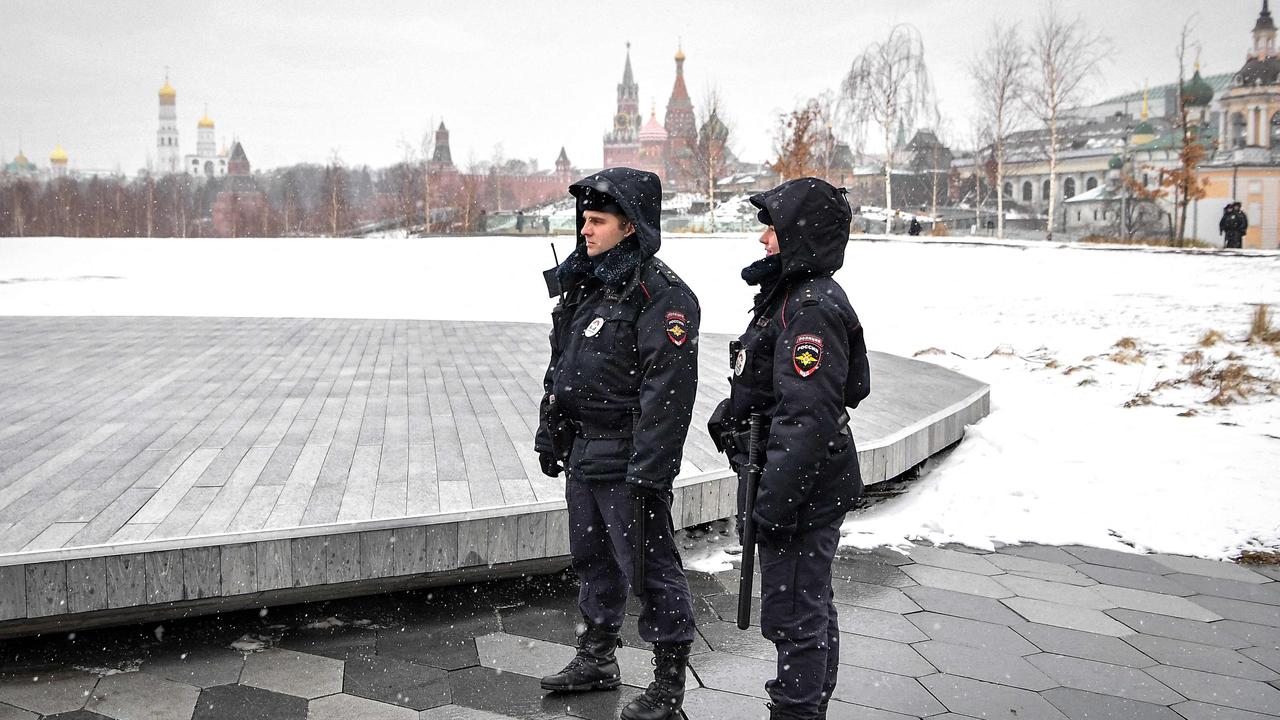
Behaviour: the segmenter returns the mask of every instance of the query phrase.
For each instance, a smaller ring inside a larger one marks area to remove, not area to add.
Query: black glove
[[[542,472],[549,477],[558,477],[563,471],[563,467],[555,456],[549,452],[543,452],[538,454]]]

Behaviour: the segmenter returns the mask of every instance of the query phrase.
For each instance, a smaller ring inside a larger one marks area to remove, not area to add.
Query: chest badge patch
[[[586,337],[593,337],[597,335],[603,326],[605,321],[602,317],[597,317],[584,329],[583,334]]]
[[[807,378],[817,370],[821,362],[823,350],[823,342],[820,337],[810,334],[801,334],[796,337],[793,349],[793,366],[800,377]]]
[[[734,364],[733,370],[735,376],[741,376],[745,368],[747,357],[747,351],[744,349],[739,349],[737,353]]]
[[[674,311],[666,312],[666,333],[671,342],[677,346],[681,346],[687,341],[689,332],[686,316],[682,313]]]

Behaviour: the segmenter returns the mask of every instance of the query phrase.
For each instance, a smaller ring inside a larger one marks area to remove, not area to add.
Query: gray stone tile
[[[1131,629],[1107,615],[1103,611],[1028,598],[1014,597],[1001,601],[1006,605],[1031,622],[1118,637],[1132,633]]]
[[[1168,705],[1185,699],[1142,670],[1106,663],[1046,653],[1029,657],[1030,662],[1065,687],[1162,705]]]
[[[1220,615],[1187,598],[1128,588],[1100,585],[1097,590],[1102,596],[1114,602],[1118,607],[1206,622],[1222,619]]]
[[[1008,573],[1079,586],[1097,585],[1097,581],[1075,570],[1071,566],[1018,556],[995,553],[985,558],[990,562]],[[1078,561],[1073,557],[1067,556],[1073,561]]]
[[[1280,581],[1280,565],[1249,565],[1248,569],[1265,576],[1273,580]]]
[[[343,660],[353,657],[372,655],[376,653],[376,631],[369,628],[346,625],[337,627],[305,627],[292,631],[279,642],[278,647],[291,650]],[[316,625],[326,624],[322,621]]]
[[[0,677],[0,702],[41,714],[56,714],[84,708],[86,699],[98,682],[98,676],[74,670],[7,674]]]
[[[971,647],[1020,655],[1027,655],[1037,652],[1037,648],[1006,626],[927,612],[908,615],[911,622],[930,639]]]
[[[906,616],[865,608],[846,606],[839,609],[840,616],[839,620],[842,633],[852,633],[901,642],[911,643],[928,639],[920,630],[914,622],[914,618],[919,617],[919,613]]]
[[[776,656],[776,648],[772,642],[762,637],[759,632],[739,630],[735,624],[722,621],[707,621],[697,623],[697,630],[713,651],[717,651],[764,660],[773,660]],[[862,637],[851,633],[842,633],[842,649],[847,646],[849,639]]]
[[[703,685],[712,689],[766,699],[767,695],[764,689],[765,682],[776,677],[776,661],[767,661],[715,652],[697,655],[690,658],[690,665]],[[627,673],[624,668],[623,673],[625,680]]]
[[[902,643],[849,633],[841,633],[839,655],[841,665],[849,665],[901,675],[918,677],[936,672],[935,668],[931,665],[910,645]],[[763,659],[772,660],[776,657],[776,651]]]
[[[495,633],[479,637],[475,641],[480,663],[484,667],[539,678],[557,671],[566,665],[576,652],[574,647],[502,633]],[[616,653],[624,684],[636,687],[646,687],[652,680],[652,653],[648,650],[626,645],[617,649]],[[689,687],[697,686],[697,678],[689,677],[686,682]]]
[[[912,647],[941,672],[996,684],[1012,686],[1034,691],[1039,691],[1058,686],[1057,682],[1051,679],[1018,655],[957,645],[935,641],[925,641]]]
[[[1075,585],[1014,575],[1005,575],[995,579],[1018,596],[1022,597],[1100,610],[1116,607],[1115,603],[1105,598],[1096,591],[1096,587],[1080,587]]]
[[[1042,696],[1072,720],[1100,720],[1108,718],[1122,718],[1126,720],[1179,720],[1179,716],[1167,707],[1118,697],[1059,687],[1043,692]]]
[[[909,587],[917,583],[902,571],[898,565],[888,563],[874,557],[861,556],[856,558],[845,558],[837,557],[833,562],[832,571],[833,579],[862,582],[898,588]],[[909,560],[900,565],[910,565]]]
[[[922,609],[900,590],[875,584],[846,581],[833,581],[833,600],[838,603],[859,606],[893,613],[904,614],[918,611]]]
[[[1062,549],[1077,557],[1084,563],[1124,569],[1155,575],[1163,574],[1169,570],[1160,564],[1151,556],[1108,549],[1079,546],[1066,546]]]
[[[100,680],[84,708],[120,720],[184,720],[192,717],[200,691],[192,686],[167,680],[146,673],[137,672],[119,674],[106,677]]]
[[[1239,652],[1275,672],[1280,674],[1280,650],[1265,648],[1250,648],[1239,651]]]
[[[1213,624],[1243,641],[1245,646],[1254,646],[1280,650],[1280,628],[1233,620],[1224,620]]]
[[[82,709],[48,716],[44,716],[43,720],[113,720],[107,716]],[[33,714],[28,713],[25,715],[15,716],[8,720],[26,720],[27,717],[36,718]],[[9,718],[0,711],[0,719]],[[19,711],[19,713],[26,713],[26,711]]]
[[[1122,622],[1136,632],[1187,641],[1235,649],[1246,647],[1251,644],[1248,640],[1229,630],[1224,621],[1209,623],[1126,609],[1115,609],[1106,611],[1108,615]]]
[[[1262,714],[1218,705],[1214,705],[1197,701],[1189,701],[1173,705],[1172,709],[1187,720],[1272,720],[1275,716]]]
[[[1128,636],[1125,640],[1147,655],[1164,664],[1246,679],[1267,681],[1280,678],[1277,673],[1234,650],[1147,635]]]
[[[307,701],[303,699],[242,685],[218,685],[201,691],[191,720],[307,720]]]
[[[1261,583],[1269,581],[1267,577],[1244,566],[1229,562],[1174,555],[1157,554],[1150,557],[1161,565],[1169,568],[1175,572],[1213,578],[1219,578],[1251,583]]]
[[[1198,595],[1191,598],[1195,603],[1219,615],[1223,618],[1280,629],[1280,606],[1271,605],[1205,595]]]
[[[923,565],[909,565],[902,568],[904,572],[921,585],[992,598],[1010,597],[1013,593],[990,577],[966,572]]]
[[[1139,652],[1120,638],[1035,623],[1021,623],[1011,627],[1045,652],[1138,668],[1142,668],[1157,664],[1154,660]]]
[[[829,704],[826,716],[827,720],[915,720],[914,716],[900,714],[874,708],[833,700]],[[692,717],[714,717],[714,715],[706,715],[704,716],[689,716]],[[728,717],[751,717],[745,716],[733,715]],[[930,716],[936,718],[941,716]]]
[[[343,661],[276,648],[247,656],[241,678],[243,684],[293,696],[310,699],[341,692],[343,683]]]
[[[1200,594],[1272,605],[1280,605],[1280,583],[1272,582],[1260,584],[1235,580],[1182,574],[1175,574],[1168,577],[1195,592]]]
[[[1148,591],[1177,596],[1188,596],[1196,593],[1170,577],[1127,569],[1096,565],[1083,564],[1074,566],[1074,569],[1102,584]]]
[[[994,599],[926,586],[915,586],[902,591],[922,608],[936,613],[961,617],[992,623],[1007,624],[1021,622],[1021,617]]]
[[[708,688],[700,688],[686,693],[683,709],[689,718],[709,718],[720,717],[750,720],[767,717],[768,713],[762,699]]]
[[[917,564],[931,566],[982,575],[997,575],[1004,572],[982,556],[969,553],[926,546],[916,546],[909,551],[909,558]]]
[[[848,666],[844,666],[840,670],[837,686],[833,694],[834,699],[915,717],[921,717],[946,712],[945,708],[913,678]]]
[[[622,693],[617,691],[576,694],[545,693],[540,687],[537,679],[482,667],[472,667],[450,673],[450,681],[454,694],[454,704],[527,720],[551,720],[570,715],[588,720],[615,720],[636,691]]]
[[[1280,716],[1280,691],[1265,683],[1228,677],[1200,671],[1168,666],[1160,666],[1146,670],[1150,674],[1188,699]]]
[[[175,649],[153,655],[142,663],[142,671],[175,681],[203,688],[238,682],[244,663],[244,654],[224,648],[195,647],[179,650]]]
[[[1033,720],[1065,720],[1065,716],[1039,694],[1024,690],[996,685],[951,675],[937,674],[920,679],[921,683],[951,712],[974,718]]]
[[[499,622],[491,615],[477,617],[456,619],[446,624],[441,623],[428,626],[398,627],[378,630],[377,652],[378,656],[387,656],[449,670],[453,670],[476,665],[478,661],[473,637],[499,630]]]
[[[307,720],[351,720],[356,717],[362,720],[418,720],[419,713],[413,710],[346,694],[335,694],[313,700],[309,703]]]
[[[420,720],[516,720],[510,716],[454,705],[447,705],[424,711],[420,716]]]
[[[1079,558],[1058,547],[1030,544],[1032,545],[1010,545],[997,548],[996,553],[999,554],[1032,559],[1063,566],[1068,566],[1082,562]]]
[[[34,713],[6,704],[0,704],[0,720],[39,720],[40,717]]]
[[[345,661],[343,692],[353,695],[418,710],[422,710],[448,704],[452,701],[447,671],[388,658],[354,657]]]

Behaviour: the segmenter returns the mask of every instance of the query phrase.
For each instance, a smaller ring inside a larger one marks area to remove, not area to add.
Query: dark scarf
[[[587,254],[585,244],[578,247],[557,269],[557,276],[563,288],[581,283],[590,277],[594,277],[614,290],[621,290],[632,277],[643,258],[638,238],[634,234],[624,239],[616,246],[604,254],[592,257]]]
[[[781,278],[782,264],[782,258],[780,252],[773,255],[768,255],[750,264],[741,271],[741,277],[749,285],[761,287],[753,302],[753,311],[758,311],[762,303],[773,294],[774,290]]]

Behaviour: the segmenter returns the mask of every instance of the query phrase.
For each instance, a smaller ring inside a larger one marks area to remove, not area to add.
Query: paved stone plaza
[[[1082,547],[1018,546],[991,553],[921,547],[909,559],[891,551],[843,551],[834,568],[843,635],[841,682],[829,718],[843,720],[1011,718],[1246,720],[1280,715],[1280,570],[1168,556],[1143,556]],[[208,719],[471,720],[579,718],[609,720],[648,681],[650,656],[630,625],[624,633],[622,691],[551,697],[539,690],[537,676],[560,667],[572,655],[577,588],[572,578],[560,575],[338,601],[8,642],[0,650],[0,719]],[[764,718],[763,683],[772,673],[772,646],[754,629],[743,633],[734,626],[736,573],[691,573],[699,625],[686,708],[692,720]]]

